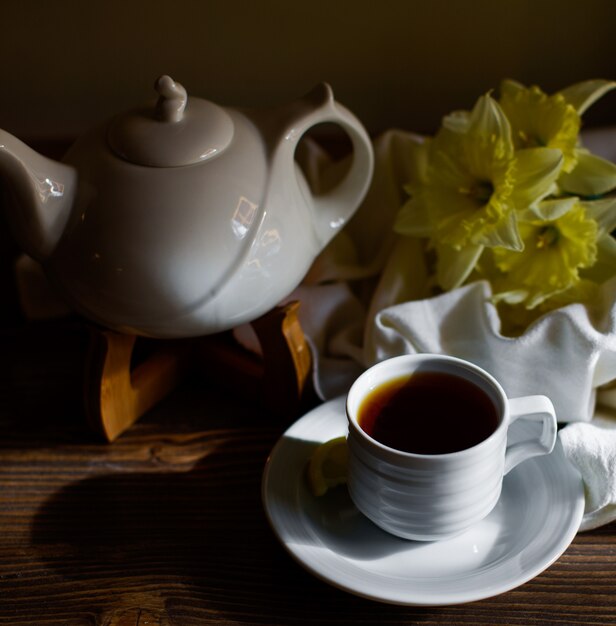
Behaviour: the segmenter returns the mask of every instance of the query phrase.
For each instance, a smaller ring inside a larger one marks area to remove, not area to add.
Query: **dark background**
[[[8,1],[1,4],[0,69],[0,127],[28,140],[72,137],[96,122],[151,98],[155,77],[166,72],[193,94],[227,105],[266,106],[293,100],[322,80],[330,82],[339,101],[354,111],[373,135],[391,126],[426,133],[433,133],[443,115],[456,108],[470,108],[479,94],[496,87],[503,76],[542,86],[549,93],[586,78],[615,78],[616,38],[616,3],[611,0],[320,0],[298,2],[294,0],[122,0]],[[589,111],[588,123],[616,123],[616,93]]]

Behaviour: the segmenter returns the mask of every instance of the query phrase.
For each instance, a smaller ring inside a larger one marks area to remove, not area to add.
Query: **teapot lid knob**
[[[223,151],[230,143],[234,134],[234,126],[231,116],[222,108],[211,102],[197,98],[189,98],[184,87],[166,74],[157,79],[154,87],[159,96],[155,106],[141,108],[115,118],[111,121],[107,133],[107,140],[113,151],[123,159],[139,165],[158,167],[173,167],[195,164],[206,160]]]
[[[156,115],[158,119],[167,122],[179,122],[183,117],[187,101],[187,93],[185,89],[181,84],[174,82],[172,78],[166,74],[157,79],[155,83],[155,89],[159,95],[156,105]]]

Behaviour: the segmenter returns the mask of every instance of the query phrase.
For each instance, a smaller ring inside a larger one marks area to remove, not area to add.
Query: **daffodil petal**
[[[427,173],[429,160],[428,158],[430,141],[426,141],[420,144],[411,142],[403,147],[409,156],[408,173],[411,180],[415,180],[419,183],[424,183],[427,179]],[[399,162],[404,163],[404,159],[402,157]]]
[[[600,196],[616,188],[616,164],[600,157],[589,153],[580,151],[578,155],[578,161],[576,166],[571,173],[563,173],[558,181],[563,190],[569,193],[586,197],[593,197]]]
[[[501,108],[495,100],[487,96],[480,100],[472,113],[468,132],[463,134],[462,151],[460,157],[470,175],[477,181],[491,181],[496,184],[495,177],[500,175],[505,176],[514,154],[514,146],[509,122]]]
[[[493,295],[492,300],[495,303],[505,302],[509,304],[518,304],[523,302],[527,298],[529,294],[528,290],[521,289],[517,289],[498,293]]]
[[[459,133],[463,133],[467,132],[469,125],[469,113],[466,111],[454,111],[442,119],[442,126],[453,132]]]
[[[450,290],[458,287],[463,284],[476,265],[483,251],[483,246],[466,246],[461,250],[457,250],[450,246],[437,244],[436,248],[438,256],[437,273],[437,280],[440,286],[445,290]]]
[[[532,222],[538,220],[544,222],[550,222],[558,219],[570,210],[580,200],[576,197],[571,197],[562,199],[546,200],[532,205],[526,209],[517,212],[519,222]]]
[[[584,279],[580,279],[576,284],[569,288],[551,295],[548,302],[546,301],[541,308],[543,313],[577,302],[589,302],[597,297],[598,291],[598,284],[590,280]]]
[[[472,241],[476,244],[492,248],[499,247],[517,251],[523,250],[524,246],[519,234],[517,226],[517,218],[514,212],[510,211],[509,213],[505,214],[503,218],[498,224],[491,228],[482,230]]]
[[[597,244],[597,260],[591,267],[581,271],[580,275],[586,279],[589,279],[596,283],[601,283],[613,277],[616,273],[616,240],[610,235],[606,234],[598,239]]]
[[[564,89],[559,92],[566,100],[570,104],[574,107],[579,115],[582,115],[591,105],[608,92],[616,87],[616,82],[605,80],[590,80],[581,82]]]
[[[526,88],[523,84],[517,81],[510,79],[505,79],[501,81],[499,90],[501,98],[504,96],[511,97],[515,97],[516,94],[525,90]]]
[[[526,301],[525,305],[527,309],[533,309],[563,290],[555,290],[551,292],[537,292],[530,295]]]
[[[518,209],[525,209],[530,205],[542,199],[552,191],[554,184],[560,173],[564,160],[561,150],[549,148],[528,148],[516,152],[516,182],[513,192],[514,200]]]
[[[472,144],[482,144],[481,140],[488,141],[493,146],[495,157],[501,159],[508,158],[513,152],[513,147],[510,124],[500,105],[488,94],[479,98],[470,115],[468,133],[472,138]]]
[[[587,213],[587,215],[596,221],[599,227],[601,233],[609,233],[616,228],[616,197],[610,197],[594,201],[589,201],[581,202]]]
[[[423,140],[419,137],[412,137],[403,141],[401,137],[400,142],[392,140],[390,148],[391,152],[387,156],[385,161],[388,175],[397,176],[398,173],[396,165],[400,164],[409,182],[402,187],[408,193],[412,193],[416,187],[426,182],[429,157],[429,149],[431,142],[430,138]]]
[[[460,161],[452,157],[450,153],[435,147],[432,155],[432,159],[428,175],[431,180],[437,179],[433,187],[442,187],[447,189],[458,190],[472,185],[472,179]]]
[[[394,230],[400,234],[421,237],[427,237],[431,234],[433,227],[428,208],[422,198],[422,194],[418,193],[417,196],[409,200],[402,206],[397,215],[394,225]]]

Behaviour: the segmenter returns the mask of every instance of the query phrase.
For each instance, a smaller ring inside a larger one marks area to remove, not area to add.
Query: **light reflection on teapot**
[[[10,134],[0,130],[0,175],[7,194],[7,217],[14,236],[25,252],[41,263],[48,277],[74,308],[97,323],[122,331],[158,337],[188,337],[221,331],[254,319],[271,308],[296,287],[319,252],[353,215],[368,189],[373,167],[372,143],[358,120],[334,99],[330,87],[323,83],[298,102],[266,112],[226,109],[201,99],[188,97],[182,86],[165,75],[156,82],[157,103],[116,117],[77,140],[60,163],[41,156]],[[339,125],[349,137],[353,147],[352,164],[343,181],[326,194],[313,195],[293,157],[299,140],[312,126],[329,121]]]

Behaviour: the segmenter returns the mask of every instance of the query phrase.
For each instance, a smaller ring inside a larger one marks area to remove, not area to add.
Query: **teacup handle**
[[[525,460],[537,456],[548,454],[553,450],[556,440],[557,427],[555,409],[550,399],[542,395],[525,396],[508,400],[510,414],[509,425],[520,419],[542,422],[542,431],[539,439],[531,439],[515,443],[507,446],[505,460],[504,475]]]

